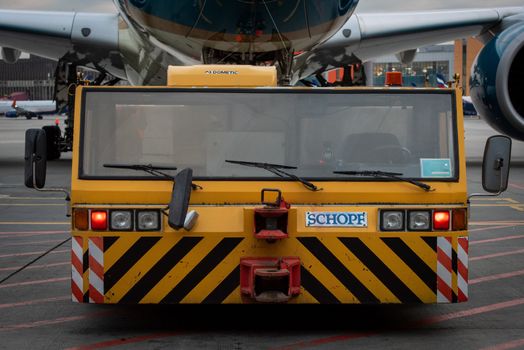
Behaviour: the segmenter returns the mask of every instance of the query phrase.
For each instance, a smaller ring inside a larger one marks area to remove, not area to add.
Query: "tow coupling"
[[[244,297],[257,302],[266,303],[283,303],[288,302],[291,298],[300,294],[300,261],[298,257],[285,257],[283,258],[241,258],[240,267],[241,276],[240,281],[241,292]]]
[[[262,208],[257,208],[254,210],[255,232],[255,237],[270,242],[274,242],[288,237],[287,226],[288,228],[288,214],[290,205],[283,200],[281,191],[277,189],[263,189],[261,192],[261,201],[265,206]],[[269,192],[276,193],[276,200],[271,202],[266,202],[266,194]]]

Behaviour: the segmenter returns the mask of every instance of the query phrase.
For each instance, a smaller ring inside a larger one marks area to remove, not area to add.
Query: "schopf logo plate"
[[[306,212],[306,227],[367,227],[367,212]]]

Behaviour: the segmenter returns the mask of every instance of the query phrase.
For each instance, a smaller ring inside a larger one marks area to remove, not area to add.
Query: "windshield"
[[[298,167],[290,172],[301,177],[320,180],[349,180],[348,176],[332,174],[336,171],[378,170],[399,173],[406,177],[424,179],[454,179],[456,170],[453,101],[454,97],[452,91],[404,91],[304,89],[249,89],[243,90],[205,89],[114,89],[103,90],[85,89],[81,138],[80,178],[134,178],[148,176],[134,170],[106,168],[103,164],[151,164],[155,166],[175,166],[179,169],[192,167],[195,179],[274,179],[279,177],[263,169],[224,162],[230,160],[272,163]]]

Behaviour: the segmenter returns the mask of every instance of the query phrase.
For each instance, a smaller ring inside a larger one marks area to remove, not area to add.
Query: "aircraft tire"
[[[48,125],[41,128],[46,132],[47,140],[47,160],[55,160],[60,158],[61,154],[59,148],[59,144],[61,133],[60,128],[55,125]]]

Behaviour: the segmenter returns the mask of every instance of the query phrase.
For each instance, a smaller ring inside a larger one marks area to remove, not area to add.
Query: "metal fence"
[[[54,74],[57,62],[43,58],[32,56],[28,59],[20,59],[16,64],[9,64],[0,59],[0,97],[8,95],[12,93],[22,91],[27,92],[31,100],[52,100],[54,96]]]
[[[54,95],[54,80],[19,80],[15,81],[0,81],[0,96],[7,96],[11,94],[11,93],[24,91],[27,92],[31,100],[52,100]]]

